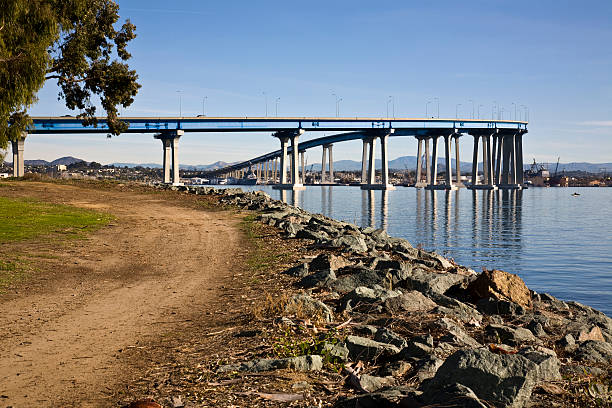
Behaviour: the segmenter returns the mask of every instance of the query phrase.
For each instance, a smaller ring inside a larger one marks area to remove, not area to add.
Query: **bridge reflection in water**
[[[483,267],[496,268],[512,265],[512,270],[520,270],[521,257],[523,247],[521,213],[524,190],[441,190],[403,189],[395,192],[367,190],[336,186],[309,187],[306,191],[270,190],[272,196],[292,205],[297,205],[307,210],[366,227],[382,228],[388,231],[390,235],[406,238],[415,246],[436,251],[454,259],[460,263],[477,268]]]

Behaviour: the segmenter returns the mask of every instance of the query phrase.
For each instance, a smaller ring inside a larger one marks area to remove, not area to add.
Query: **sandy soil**
[[[127,352],[153,340],[162,348],[166,334],[198,330],[202,325],[215,326],[210,310],[219,308],[219,289],[240,267],[245,252],[238,216],[227,212],[208,212],[187,203],[158,194],[130,191],[102,190],[83,187],[30,182],[13,184],[0,190],[1,196],[26,196],[109,212],[117,217],[117,221],[82,240],[59,243],[12,244],[4,247],[0,252],[30,254],[38,271],[0,297],[0,407],[65,406],[94,407],[117,406],[116,393],[145,371],[147,362],[123,357]]]

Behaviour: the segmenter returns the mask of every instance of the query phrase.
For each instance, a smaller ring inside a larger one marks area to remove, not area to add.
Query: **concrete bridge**
[[[125,117],[120,119],[130,125],[126,133],[151,133],[163,143],[164,183],[179,183],[178,142],[185,133],[230,132],[269,132],[280,141],[280,149],[252,159],[210,172],[210,175],[231,175],[238,176],[254,163],[270,173],[274,162],[273,180],[277,183],[276,188],[296,190],[304,189],[304,153],[308,148],[323,147],[322,179],[333,182],[333,144],[358,139],[363,141],[362,162],[362,189],[394,189],[389,182],[388,171],[388,138],[402,136],[414,137],[418,140],[417,159],[417,187],[425,187],[433,189],[456,189],[458,184],[453,182],[452,172],[447,170],[444,183],[438,184],[438,145],[441,138],[444,144],[446,169],[451,170],[451,148],[454,140],[456,160],[456,182],[460,182],[459,147],[459,137],[470,135],[474,143],[472,174],[473,188],[491,189],[502,188],[514,189],[521,188],[523,181],[522,137],[527,131],[527,122],[498,120],[450,118],[383,118],[361,117],[350,118],[306,117],[197,117]],[[83,126],[79,119],[71,116],[58,117],[34,117],[30,134],[109,133],[105,117],[98,118],[98,126]],[[13,141],[14,176],[18,177],[24,174],[23,162],[24,142],[28,134],[24,133],[20,140]],[[376,141],[380,139],[382,167],[380,183],[375,176]],[[480,142],[482,146],[484,183],[480,186],[476,177]],[[322,132],[341,132],[333,135],[300,142],[300,138],[307,132]],[[298,154],[301,154],[301,177],[299,172]],[[277,158],[281,160],[277,171],[276,166]],[[328,169],[330,178],[325,177]]]

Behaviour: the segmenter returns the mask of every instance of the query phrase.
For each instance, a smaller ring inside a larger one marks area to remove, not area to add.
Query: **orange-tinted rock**
[[[589,331],[585,330],[583,330],[579,333],[578,340],[579,342],[583,342],[589,340],[600,341],[604,342],[605,340],[602,333],[600,328],[596,326]]]
[[[491,297],[496,299],[510,301],[525,307],[531,307],[531,294],[529,290],[522,279],[516,275],[499,270],[486,270],[474,281],[469,286],[469,291],[477,300]]]

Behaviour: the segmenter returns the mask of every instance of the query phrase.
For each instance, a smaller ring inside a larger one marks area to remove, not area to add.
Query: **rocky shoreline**
[[[320,254],[314,258],[304,259],[282,273],[293,277],[298,291],[276,308],[276,323],[289,327],[297,325],[296,318],[318,322],[320,339],[293,356],[250,360],[218,367],[219,374],[287,369],[299,371],[341,370],[354,395],[337,399],[335,407],[410,407],[433,406],[490,407],[567,406],[611,403],[612,320],[601,312],[576,302],[565,302],[545,293],[532,292],[517,275],[497,270],[476,272],[434,253],[415,248],[405,240],[388,236],[384,231],[341,222],[288,205],[262,192],[182,186],[163,187],[195,194],[213,196],[222,204],[254,211],[259,222],[277,228],[288,239],[304,239]]]

